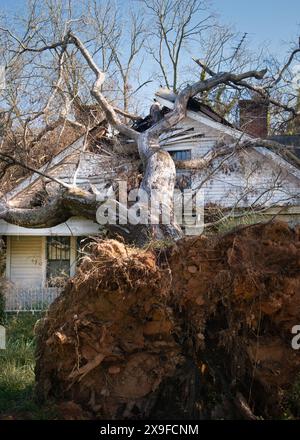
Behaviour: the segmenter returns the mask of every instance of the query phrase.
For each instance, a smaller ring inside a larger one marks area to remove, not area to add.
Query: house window
[[[56,285],[58,280],[70,276],[70,237],[47,237],[47,275],[48,285],[52,286]]]
[[[172,158],[176,161],[182,161],[191,160],[191,151],[190,149],[186,149],[184,150],[168,151]]]

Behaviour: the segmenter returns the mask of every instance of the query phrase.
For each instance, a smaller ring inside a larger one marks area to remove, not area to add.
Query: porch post
[[[43,288],[46,287],[47,281],[47,248],[46,244],[47,242],[47,238],[48,237],[44,236],[42,238],[42,257],[41,255],[42,263],[42,286]]]
[[[10,236],[7,236],[6,245],[6,266],[5,277],[8,279],[10,279],[11,273],[11,240]]]
[[[78,237],[72,236],[70,238],[70,276],[72,277],[75,275],[76,271],[76,263],[77,249],[76,242],[77,244],[76,238]]]

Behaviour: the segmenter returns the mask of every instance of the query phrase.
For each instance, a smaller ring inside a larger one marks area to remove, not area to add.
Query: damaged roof
[[[282,148],[272,147],[273,146],[265,147],[271,151],[299,170],[300,168],[300,135],[275,135],[268,137],[268,140],[277,142],[277,143],[282,145]],[[241,130],[237,127],[230,123],[216,112],[209,106],[203,103],[198,99],[194,97],[189,99],[187,109],[203,116],[221,125],[220,130],[223,126],[224,131],[229,128],[240,136]],[[177,95],[169,89],[161,88],[155,93],[156,97],[161,98],[173,104],[175,102]],[[256,147],[263,148],[263,146],[258,143]],[[252,135],[246,134],[250,138],[254,139]]]
[[[228,126],[233,127],[233,125],[211,108],[209,105],[205,104],[195,97],[188,99],[187,109],[195,112],[199,112],[213,120],[217,122]],[[176,99],[177,95],[170,90],[165,88],[162,88],[157,91],[155,95],[162,98],[174,103]]]
[[[208,105],[203,103],[198,99],[194,97],[189,99],[187,107],[188,110],[199,113],[203,116],[207,117],[214,121],[229,127],[233,127],[234,126],[216,112]],[[142,118],[137,121],[135,121],[132,127],[139,132],[143,132],[150,128],[154,123],[150,114],[143,118]],[[177,95],[170,90],[165,88],[162,88],[157,91],[155,95],[156,97],[165,99],[173,104],[175,102]],[[160,111],[161,118],[171,110],[167,107],[163,106]]]

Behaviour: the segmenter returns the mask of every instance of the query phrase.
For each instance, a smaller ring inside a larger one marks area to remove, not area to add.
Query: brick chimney
[[[239,100],[239,111],[240,129],[245,132],[255,137],[266,138],[268,134],[268,104],[265,100],[257,99],[251,99],[247,100]]]

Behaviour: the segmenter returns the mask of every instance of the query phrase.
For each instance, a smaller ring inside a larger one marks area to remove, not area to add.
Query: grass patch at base
[[[35,350],[34,325],[41,315],[35,314],[24,313],[22,314],[6,316],[5,324],[7,335],[5,350],[0,350],[0,416],[11,415],[18,415],[27,414],[25,418],[42,419],[50,418],[49,412],[42,409],[34,400],[34,367],[35,363],[34,354]]]

